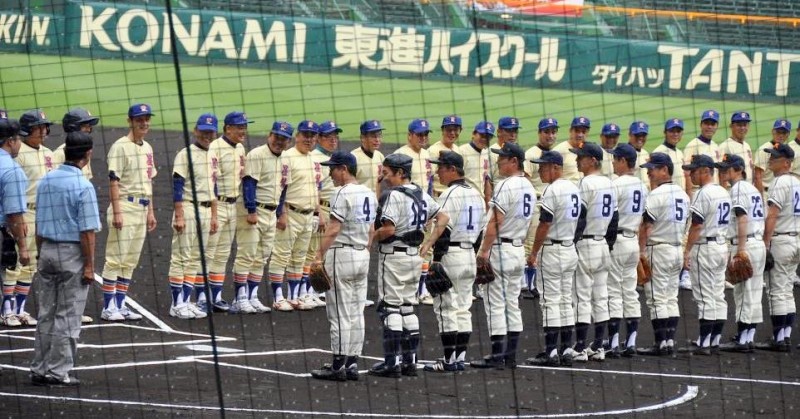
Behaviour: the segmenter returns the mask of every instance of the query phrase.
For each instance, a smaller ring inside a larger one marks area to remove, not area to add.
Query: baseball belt
[[[524,244],[522,239],[513,239],[500,237],[499,239],[499,243],[495,243],[495,245],[500,245],[504,243],[509,244],[510,244],[515,247],[522,247]]]
[[[216,198],[220,201],[222,201],[228,204],[233,204],[237,202],[238,198],[239,197],[232,197],[221,195]]]
[[[355,250],[361,251],[366,249],[366,246],[362,245],[358,245],[341,243],[335,243],[329,247],[329,249],[346,248],[351,248]]]
[[[646,245],[649,246],[667,245],[675,247],[681,246],[681,243],[674,243],[662,242],[648,241]]]
[[[212,205],[212,201],[201,201],[197,202],[193,201],[187,201],[185,202],[191,203],[195,203],[199,206],[206,208],[210,208]]]
[[[562,240],[548,239],[542,244],[546,246],[559,245],[566,247],[572,246],[573,242],[572,240]]]
[[[738,244],[738,240],[736,239],[732,239],[728,242],[732,245],[736,245]],[[746,240],[751,238],[755,238],[755,234],[749,234],[746,236]]]
[[[259,208],[266,209],[270,211],[274,211],[278,208],[277,207],[276,205],[265,204],[256,202],[256,207]]]
[[[585,239],[590,239],[596,241],[604,240],[605,238],[604,236],[600,235],[584,235],[580,237],[582,240]]]
[[[473,249],[473,244],[469,242],[451,242],[453,241],[449,242],[448,247],[457,247],[463,249]]]
[[[305,210],[294,206],[290,204],[287,204],[287,207],[294,212],[296,212],[300,214],[307,215],[315,213],[314,209],[309,209]],[[314,214],[317,215],[319,214]]]
[[[140,198],[133,196],[128,196],[126,200],[132,203],[136,203],[145,207],[149,206],[150,202],[150,200],[146,198]]]
[[[407,247],[387,245],[381,245],[380,250],[381,254],[387,254],[403,253],[410,256],[414,256],[418,254],[418,249],[414,247]]]
[[[799,234],[796,232],[777,232],[772,234],[774,235],[772,236],[785,236],[783,235],[790,236],[796,236]]]
[[[716,243],[716,244],[720,244],[720,238],[715,236],[706,236],[708,237],[700,238],[702,239],[694,244],[696,245],[700,245]]]
[[[618,230],[617,232],[617,236],[620,236],[628,238],[632,238],[638,236],[638,232],[630,230]]]

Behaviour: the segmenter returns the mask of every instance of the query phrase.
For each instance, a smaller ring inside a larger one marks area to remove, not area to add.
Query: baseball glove
[[[750,260],[746,252],[738,252],[729,262],[726,271],[726,281],[734,285],[738,283],[743,282],[749,279],[753,276],[753,268]]]
[[[435,297],[444,293],[453,287],[452,283],[445,271],[443,265],[439,262],[432,262],[429,267],[428,273],[425,279],[425,285],[430,294]]]
[[[639,262],[637,266],[637,285],[643,285],[650,281],[652,274],[651,266],[648,260],[644,256],[640,255]]]
[[[480,285],[489,283],[495,280],[493,271],[489,260],[479,257],[476,259],[477,267],[475,283]]]
[[[774,267],[775,263],[773,255],[772,256],[771,251],[767,250],[766,254],[765,265],[765,272],[772,270]]]
[[[316,292],[320,293],[328,291],[331,287],[332,282],[322,263],[315,262],[310,266],[309,279],[309,284],[313,287]]]

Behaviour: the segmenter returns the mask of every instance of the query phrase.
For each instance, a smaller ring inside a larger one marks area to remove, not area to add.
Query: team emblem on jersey
[[[147,171],[146,169],[148,179],[152,179],[153,175],[154,163],[153,154],[151,153],[147,153],[146,155],[146,159]]]
[[[45,166],[49,172],[51,169],[52,171],[53,167],[52,158],[49,156],[45,156]]]
[[[285,187],[287,184],[288,173],[289,171],[288,165],[282,165],[281,170],[281,188]]]

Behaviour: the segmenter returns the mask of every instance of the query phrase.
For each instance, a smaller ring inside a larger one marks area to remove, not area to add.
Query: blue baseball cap
[[[592,157],[599,161],[602,161],[604,152],[601,147],[594,143],[587,142],[583,144],[581,148],[570,148],[570,151],[575,154],[579,157]]]
[[[196,124],[196,128],[201,131],[218,131],[218,119],[214,114],[210,113],[205,113],[200,115],[198,119]]]
[[[408,128],[408,132],[418,134],[426,133],[430,133],[430,125],[427,120],[423,119],[414,119],[409,123]]]
[[[519,120],[515,117],[500,117],[498,124],[498,128],[506,130],[516,129],[520,129]]]
[[[749,113],[744,111],[740,111],[733,113],[731,117],[731,121],[732,123],[739,122],[751,122],[751,117]]]
[[[224,119],[224,125],[246,125],[255,121],[249,120],[244,112],[234,111],[227,114]]]
[[[677,118],[673,118],[666,121],[664,129],[666,131],[672,130],[670,129],[674,128],[679,128],[684,131],[684,124],[683,120]]]
[[[548,150],[543,152],[541,156],[537,159],[530,160],[530,162],[537,164],[556,164],[563,167],[563,158],[561,154],[554,151]]]
[[[775,145],[774,148],[767,148],[763,150],[770,154],[770,158],[779,158],[781,157],[789,159],[794,159],[795,155],[793,149],[789,145],[781,143],[782,144]]]
[[[287,122],[283,121],[275,121],[272,126],[271,133],[290,139],[293,137],[294,130],[291,124]]]
[[[303,120],[298,124],[297,131],[300,132],[309,132],[317,134],[321,133],[320,132],[319,125],[315,122],[310,120]]]
[[[557,119],[547,117],[549,118],[543,118],[539,121],[538,128],[539,131],[550,128],[559,128]]]
[[[602,127],[601,134],[601,135],[606,136],[618,136],[621,134],[621,130],[619,125],[614,123],[608,123],[610,124],[606,124]]]
[[[452,166],[463,169],[464,165],[464,161],[462,156],[456,152],[450,151],[441,151],[437,159],[432,158],[428,160],[431,164]]]
[[[627,160],[635,160],[638,158],[638,154],[635,148],[629,144],[624,143],[618,145],[613,149],[612,153],[615,158],[623,158]]]
[[[591,127],[589,118],[582,116],[578,116],[573,119],[570,126],[571,128],[582,127],[589,128]]]
[[[143,103],[138,103],[140,104],[135,104],[130,107],[128,111],[128,117],[131,118],[150,115],[150,116],[154,115],[154,114],[150,105]]]
[[[642,121],[634,121],[630,126],[629,133],[633,135],[645,134],[649,134],[649,126],[646,122]]]
[[[444,117],[442,121],[441,127],[452,126],[462,126],[462,118],[456,115],[451,115]]]
[[[476,124],[474,131],[480,134],[485,134],[491,136],[495,136],[495,127],[492,122],[486,121],[481,121]]]
[[[691,159],[691,163],[689,164],[682,165],[682,169],[691,171],[699,168],[706,167],[711,169],[715,168],[715,163],[711,157],[707,155],[703,154],[694,154]]]
[[[363,122],[360,126],[360,131],[362,135],[367,133],[379,131],[383,131],[384,129],[381,124],[379,120],[369,120]]]
[[[792,125],[789,120],[781,118],[776,120],[773,125],[773,129],[780,130],[792,131],[791,130]]]
[[[701,122],[703,121],[710,120],[716,122],[720,121],[719,120],[719,114],[717,111],[713,110],[707,110],[702,113],[701,118]]]
[[[521,162],[525,160],[525,153],[523,149],[518,145],[516,143],[506,142],[501,149],[496,149],[492,148],[490,151],[500,156],[507,157],[515,157]]]
[[[357,162],[355,156],[349,152],[343,151],[336,151],[330,156],[329,160],[320,163],[321,165],[326,166],[338,166],[357,167]]]
[[[671,159],[667,154],[659,152],[655,152],[650,155],[649,160],[644,164],[640,165],[641,168],[650,169],[666,166],[667,167],[672,168],[674,167],[673,163]]]
[[[745,169],[745,163],[743,158],[738,155],[734,154],[725,154],[721,162],[715,163],[715,167],[718,169],[739,168]]]
[[[340,134],[343,130],[333,121],[325,121],[319,125],[319,134],[327,135],[335,132]]]

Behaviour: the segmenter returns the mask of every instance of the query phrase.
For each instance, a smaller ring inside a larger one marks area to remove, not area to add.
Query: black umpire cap
[[[385,157],[383,164],[384,166],[391,167],[397,169],[403,169],[407,174],[411,174],[412,165],[413,161],[412,158],[406,155],[397,153],[393,153]]]
[[[49,127],[53,123],[48,120],[44,112],[40,109],[33,109],[23,113],[19,120],[20,130],[19,134],[25,137],[30,135],[33,127],[44,125],[47,127],[47,132],[49,135]]]
[[[99,123],[100,118],[92,115],[87,109],[77,107],[69,110],[62,119],[62,124],[64,132],[68,133],[80,130],[81,125],[86,124],[94,126]]]

